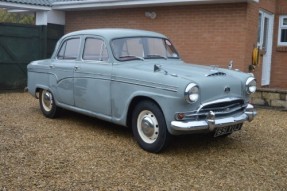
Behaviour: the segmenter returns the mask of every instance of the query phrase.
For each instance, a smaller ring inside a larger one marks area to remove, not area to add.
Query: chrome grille
[[[214,112],[216,116],[221,115],[223,115],[233,113],[237,111],[241,110],[246,107],[243,100],[233,100],[235,101],[226,102],[216,103],[203,106],[198,112],[198,114],[204,114],[202,115],[208,114],[209,111],[213,111]]]
[[[230,100],[227,100],[215,102],[207,103],[201,106],[198,110],[189,112],[185,112],[185,117],[181,120],[193,120],[206,119],[206,118],[210,111],[214,112],[215,116],[217,117],[221,117],[230,115],[235,114],[241,112],[243,112],[247,105],[242,99],[234,99]]]

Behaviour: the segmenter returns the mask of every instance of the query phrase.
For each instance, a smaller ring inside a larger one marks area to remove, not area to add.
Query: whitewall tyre
[[[133,112],[132,119],[132,128],[134,136],[140,147],[149,152],[157,153],[164,149],[170,142],[171,136],[168,131],[167,128],[164,116],[161,110],[158,105],[151,101],[141,101],[135,108]]]
[[[41,110],[44,115],[45,116],[49,118],[55,118],[58,114],[59,107],[58,109],[55,103],[53,95],[50,91],[46,90],[40,90],[39,95],[39,101]]]

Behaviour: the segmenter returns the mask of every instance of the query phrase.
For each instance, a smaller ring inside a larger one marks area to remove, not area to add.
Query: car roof
[[[112,28],[103,28],[101,29],[90,29],[77,31],[69,33],[64,36],[65,37],[76,35],[92,35],[101,36],[108,40],[114,39],[117,38],[123,38],[127,37],[136,36],[140,37],[141,36],[156,37],[163,38],[167,38],[167,37],[159,33],[150,31],[133,29]]]

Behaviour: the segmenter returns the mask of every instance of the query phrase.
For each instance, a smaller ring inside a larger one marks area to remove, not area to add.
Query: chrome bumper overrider
[[[253,120],[257,113],[254,108],[251,104],[248,104],[245,110],[245,112],[238,116],[229,117],[217,119],[214,112],[210,111],[206,119],[205,120],[195,121],[172,121],[171,124],[171,129],[179,131],[190,131],[205,130],[214,131],[215,128],[219,127],[223,127],[237,124],[242,123],[245,121],[249,121],[250,122]]]

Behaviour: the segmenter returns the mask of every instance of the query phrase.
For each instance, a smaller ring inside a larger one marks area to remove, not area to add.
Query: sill
[[[277,46],[276,51],[279,52],[287,52],[287,46]]]

